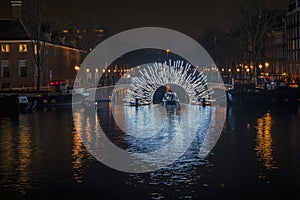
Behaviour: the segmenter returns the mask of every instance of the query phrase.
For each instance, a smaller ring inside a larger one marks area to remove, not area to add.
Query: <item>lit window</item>
[[[19,60],[18,64],[19,72],[19,77],[27,77],[28,73],[28,61],[26,60]]]
[[[35,43],[34,48],[34,54],[37,55],[37,45]]]
[[[10,64],[8,60],[2,60],[1,63],[1,77],[10,77]]]
[[[294,40],[292,40],[292,50],[295,50],[296,48],[296,41]]]
[[[10,52],[10,45],[8,44],[1,44],[1,51],[2,53],[6,53]]]
[[[22,53],[27,52],[28,51],[27,46],[27,44],[19,44],[19,52]]]

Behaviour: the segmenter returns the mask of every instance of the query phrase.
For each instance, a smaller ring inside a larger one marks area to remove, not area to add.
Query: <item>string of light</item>
[[[136,76],[132,77],[127,93],[124,99],[125,103],[135,103],[137,98],[141,104],[148,104],[152,103],[153,96],[155,92],[159,87],[164,86],[168,84],[172,84],[177,85],[183,88],[187,92],[191,104],[197,104],[204,98],[211,94],[212,92],[208,90],[207,83],[207,78],[202,71],[200,72],[194,68],[192,70],[191,63],[185,63],[181,60],[172,62],[170,59],[169,64],[165,63],[155,63],[137,71]]]

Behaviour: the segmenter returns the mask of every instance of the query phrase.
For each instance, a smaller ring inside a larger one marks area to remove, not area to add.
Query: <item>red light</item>
[[[119,73],[119,76],[122,77],[124,75],[121,73]]]
[[[57,81],[56,80],[55,85],[59,85],[59,81]]]
[[[54,84],[54,82],[52,80],[50,83],[50,86],[53,86]]]

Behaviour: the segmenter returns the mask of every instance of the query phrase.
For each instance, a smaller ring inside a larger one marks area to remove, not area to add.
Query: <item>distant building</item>
[[[79,29],[75,26],[71,24],[68,24],[62,31],[58,32],[52,32],[52,38],[51,38],[53,43],[71,47],[83,50],[87,52],[89,52],[95,48],[99,43],[103,41],[106,36],[106,34],[104,28],[100,27],[88,29],[86,28]]]
[[[235,68],[236,65],[240,63],[240,58],[244,52],[242,50],[241,52],[242,41],[241,34],[239,30],[235,29],[231,29],[230,31],[226,32],[216,31],[214,30],[206,32],[199,40],[201,44],[210,55],[213,59],[215,63],[222,72],[229,73],[233,72]]]
[[[300,78],[300,0],[291,0],[289,4],[289,9],[286,15],[286,21],[287,41],[287,73],[294,78]]]
[[[0,85],[0,89],[7,89],[25,87],[30,87],[35,88],[37,85],[37,71],[34,60],[34,55],[36,52],[36,48],[33,42],[32,38],[30,38],[25,30],[27,29],[22,22],[21,17],[21,13],[22,1],[11,1],[12,9],[12,19],[0,19]],[[74,81],[76,74],[74,66],[79,66],[85,55],[83,51],[73,48],[48,42],[45,43],[46,50],[45,60],[45,66],[43,70],[41,86],[47,86],[50,80],[66,80],[72,85]]]
[[[272,11],[273,16],[274,14],[274,19],[270,30],[266,37],[265,43],[264,56],[264,60],[269,63],[268,70],[271,74],[282,74],[286,72],[287,72],[287,52],[286,37],[285,18],[286,12],[284,11]]]

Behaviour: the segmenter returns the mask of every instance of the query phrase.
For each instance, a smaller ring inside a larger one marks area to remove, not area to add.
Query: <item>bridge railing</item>
[[[118,85],[108,86],[101,87],[85,89],[87,90],[85,91],[91,94],[87,99],[87,100],[92,101],[108,101],[111,99],[113,90],[125,89],[128,88],[129,84],[122,84]],[[216,89],[221,89],[227,91],[231,88],[232,88],[232,85],[230,84],[211,83],[210,83],[208,83],[208,88],[209,90]]]
[[[108,86],[93,88],[86,89],[86,92],[92,94],[87,99],[87,100],[92,101],[107,101],[111,99],[112,94],[113,90],[123,89],[128,87],[128,84],[121,84],[123,85],[118,85]]]
[[[207,83],[208,87],[209,90],[216,89],[221,89],[227,91],[228,91],[228,90],[233,88],[233,85],[229,84],[212,83],[210,82],[211,83]]]

